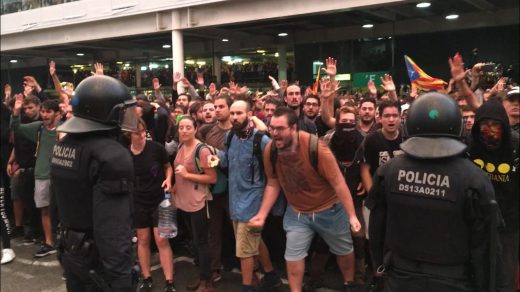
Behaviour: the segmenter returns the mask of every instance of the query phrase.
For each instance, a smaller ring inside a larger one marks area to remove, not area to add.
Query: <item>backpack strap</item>
[[[44,125],[43,122],[42,122],[38,128],[37,130],[37,134],[36,147],[34,157],[37,157],[39,152],[40,146],[41,135],[43,130]]]
[[[227,138],[224,144],[226,152],[228,151],[231,144],[232,139],[235,133],[232,130],[227,132]]]
[[[272,167],[273,174],[276,174],[276,164],[278,153],[275,145],[274,144],[274,140],[271,140],[270,156],[270,160]]]
[[[194,159],[195,166],[198,173],[199,174],[203,173],[199,163],[200,161],[200,152],[203,145],[204,144],[200,143],[196,145]]]
[[[260,170],[260,174],[262,175],[264,174],[263,155],[261,147],[261,143],[262,139],[265,134],[266,133],[262,131],[258,131],[254,134],[253,143],[253,149],[252,158],[256,157],[257,161],[258,161]],[[253,184],[254,180],[254,165],[255,164],[251,163],[252,174],[251,175],[251,184]]]
[[[309,158],[312,166],[317,173],[318,171],[318,144],[319,140],[317,136],[318,135],[310,134],[309,149]]]

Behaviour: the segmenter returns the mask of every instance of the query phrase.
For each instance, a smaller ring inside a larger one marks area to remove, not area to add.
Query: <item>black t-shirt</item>
[[[134,202],[142,206],[149,207],[157,206],[164,198],[164,191],[161,185],[165,178],[164,165],[169,162],[167,153],[164,147],[159,143],[152,141],[146,141],[145,147],[141,153],[137,155],[132,154],[135,172],[135,189]]]
[[[325,135],[330,129],[325,123],[322,119],[321,116],[316,117],[316,118],[314,122],[317,130],[317,133],[318,137],[321,137]]]
[[[370,168],[370,174],[373,176],[378,167],[384,164],[394,157],[403,154],[403,150],[400,150],[400,145],[403,141],[402,140],[401,132],[396,139],[390,141],[385,138],[381,130],[378,130],[366,136],[364,141],[362,145],[363,157],[363,162],[369,164]]]
[[[15,134],[15,144],[14,142],[16,162],[19,164],[20,168],[34,168],[36,160],[35,156],[36,148],[36,143],[31,141],[23,136],[21,133]],[[35,120],[29,119],[25,114],[21,114],[21,124],[31,123],[35,121],[40,121],[41,117]]]

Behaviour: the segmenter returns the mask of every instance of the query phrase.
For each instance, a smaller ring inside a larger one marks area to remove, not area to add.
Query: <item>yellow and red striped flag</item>
[[[317,72],[317,76],[314,84],[312,88],[312,94],[315,95],[318,93],[319,81],[321,69],[321,65],[320,64]]]
[[[406,55],[405,54],[404,58],[410,80],[413,83],[420,89],[428,91],[433,90],[443,91],[447,83],[441,79],[432,77],[427,74],[418,66],[415,63],[411,58]]]

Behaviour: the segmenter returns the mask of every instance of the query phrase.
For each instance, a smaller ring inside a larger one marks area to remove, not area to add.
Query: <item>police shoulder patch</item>
[[[423,170],[413,170],[399,169],[397,173],[396,183],[392,184],[391,191],[393,193],[403,194],[428,198],[451,201],[456,202],[457,194],[453,185],[454,179],[447,174],[431,171],[427,172]]]
[[[52,166],[73,170],[79,169],[82,150],[82,147],[78,145],[74,145],[59,143],[54,146],[53,151],[51,162]]]

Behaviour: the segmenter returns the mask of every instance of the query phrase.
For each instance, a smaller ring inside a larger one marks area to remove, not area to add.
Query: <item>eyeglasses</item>
[[[307,102],[303,105],[310,107],[312,106],[315,107],[319,107],[319,104],[317,103],[313,103]]]
[[[289,128],[289,126],[285,127],[281,126],[279,127],[275,127],[269,126],[268,128],[270,132],[278,132],[278,133],[283,131]]]
[[[400,115],[398,114],[384,114],[383,113],[382,118],[387,118],[385,119],[391,118],[395,118],[395,119],[400,117]]]

